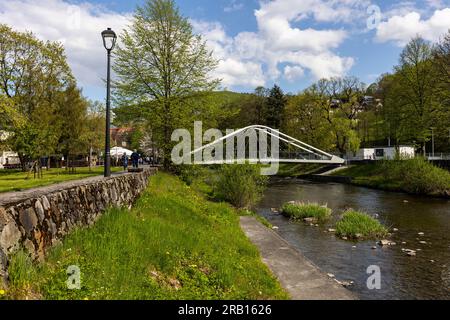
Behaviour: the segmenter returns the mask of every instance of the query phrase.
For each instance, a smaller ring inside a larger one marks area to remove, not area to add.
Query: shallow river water
[[[272,181],[257,209],[258,213],[266,218],[275,226],[280,228],[276,231],[292,245],[297,248],[324,272],[334,274],[339,281],[354,281],[354,285],[348,288],[361,299],[450,299],[450,200],[436,199],[382,191],[347,185],[331,183],[317,183],[292,179],[277,179]],[[399,229],[389,239],[397,243],[397,246],[371,248],[376,245],[376,241],[351,242],[338,239],[327,231],[346,208],[362,210],[376,217],[387,227]],[[334,210],[333,218],[328,225],[312,227],[303,223],[296,223],[274,212],[271,208],[280,208],[283,203],[294,200],[316,202],[327,205]],[[367,286],[367,268],[374,265],[379,266],[381,273],[381,290],[369,290]],[[401,249],[418,250],[416,257],[408,257]],[[424,233],[423,237],[418,233]]]

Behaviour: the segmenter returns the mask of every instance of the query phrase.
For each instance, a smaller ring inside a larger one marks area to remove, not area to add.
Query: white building
[[[351,161],[364,160],[394,160],[398,154],[402,159],[415,158],[415,148],[411,146],[400,146],[398,147],[382,147],[366,148],[362,148],[355,153],[353,152],[347,152],[346,159]]]
[[[17,153],[10,151],[0,151],[0,169],[4,169],[5,165],[8,164],[12,165],[16,165],[20,164],[20,160]]]
[[[6,151],[0,150],[0,169],[4,169],[4,166],[7,164],[16,165],[20,164],[20,160],[17,153],[12,151]],[[11,133],[1,130],[0,133],[0,141],[4,142],[9,137]]]

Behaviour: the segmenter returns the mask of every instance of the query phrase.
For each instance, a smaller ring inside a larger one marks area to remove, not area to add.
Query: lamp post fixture
[[[110,99],[110,69],[111,51],[114,49],[117,38],[116,33],[110,28],[106,28],[108,29],[101,33],[103,41],[104,46],[107,51],[107,86],[106,109],[106,121],[105,150],[104,173],[104,177],[111,177],[111,167],[110,144],[110,114],[111,110]]]
[[[435,145],[434,130],[436,130],[436,128],[434,127],[429,128],[431,129],[432,133],[432,156],[434,159],[435,155]]]

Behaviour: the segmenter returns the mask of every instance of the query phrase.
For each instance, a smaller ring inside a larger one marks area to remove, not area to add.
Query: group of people
[[[131,156],[131,160],[133,168],[138,168],[139,166],[140,156],[135,149]],[[125,171],[126,169],[127,171],[129,164],[129,159],[127,154],[125,152],[122,157],[122,163]]]
[[[157,160],[154,159],[153,156],[149,157],[143,158],[141,156],[135,149],[130,158],[125,152],[123,155],[121,161],[122,159],[122,164],[125,171],[128,169],[129,163],[131,159],[131,161],[133,168],[139,168],[139,163],[144,164],[145,162],[150,165],[154,165],[157,164]]]

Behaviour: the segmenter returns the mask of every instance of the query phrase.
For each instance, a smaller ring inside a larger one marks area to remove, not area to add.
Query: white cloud
[[[273,17],[280,16],[289,20],[290,21],[299,21],[307,18],[311,18],[319,22],[330,22],[334,23],[343,22],[350,23],[364,16],[366,9],[370,6],[371,2],[368,0],[276,0],[272,1],[260,1],[261,8],[257,10],[260,15],[267,15]]]
[[[254,12],[258,30],[251,32],[242,32],[232,37],[228,35],[224,27],[220,23],[191,20],[195,31],[203,35],[207,41],[209,47],[220,61],[219,66],[214,74],[223,79],[223,85],[230,87],[238,85],[251,89],[256,86],[264,85],[270,80],[293,79],[307,73],[316,79],[323,77],[337,76],[346,74],[353,64],[353,58],[341,56],[334,52],[343,42],[348,35],[346,31],[340,28],[327,27],[326,29],[304,27],[305,19],[312,19],[317,22],[327,22],[329,26],[339,22],[349,22],[364,13],[368,0],[275,0],[269,1],[261,0],[259,9]],[[0,0],[0,21],[9,25],[18,30],[31,30],[40,38],[44,40],[62,41],[66,48],[69,62],[80,85],[99,88],[103,87],[102,79],[105,75],[105,62],[106,56],[99,33],[107,27],[111,27],[119,34],[130,22],[131,14],[120,14],[86,2],[75,4],[62,0]],[[243,1],[229,1],[226,11],[240,9]],[[280,71],[280,65],[291,65]]]
[[[289,65],[285,67],[284,71],[284,75],[286,79],[290,82],[293,82],[298,79],[304,76],[304,70],[302,67],[298,66],[291,66]]]
[[[439,9],[444,7],[444,3],[443,0],[426,0],[427,4],[432,8],[437,8]]]
[[[118,33],[129,23],[130,15],[111,12],[101,7],[86,3],[74,5],[60,0],[43,0],[39,1],[25,0],[0,0],[0,23],[5,23],[17,30],[24,31],[31,31],[39,38],[43,40],[59,41],[64,44],[70,65],[80,85],[85,86],[103,86],[101,79],[105,77],[106,63],[106,52],[103,46],[100,33],[109,26]]]
[[[231,0],[231,1],[228,6],[224,7],[224,12],[228,12],[227,13],[238,11],[244,8],[244,4],[235,0]]]
[[[348,36],[346,31],[342,29],[322,29],[302,28],[303,19],[310,18],[320,22],[332,22],[343,21],[357,16],[361,9],[369,1],[343,0],[274,0],[260,2],[260,8],[254,12],[258,27],[256,32],[240,32],[235,37],[228,36],[223,26],[217,22],[192,21],[195,31],[203,35],[209,47],[220,61],[219,67],[216,73],[223,81],[225,86],[240,85],[251,89],[256,85],[264,85],[270,80],[275,81],[285,79],[291,82],[302,77],[308,72],[315,79],[326,77],[345,75],[354,63],[354,59],[350,57],[342,57],[334,52]],[[288,64],[281,71],[280,64]]]
[[[231,58],[221,59],[218,66],[214,73],[215,76],[222,79],[222,83],[225,87],[230,86],[241,86],[254,88],[265,84],[265,81],[261,64],[256,63],[248,61],[246,62],[241,61]]]
[[[436,10],[429,19],[422,19],[421,14],[417,12],[412,12],[402,15],[392,16],[387,21],[381,22],[377,28],[376,37],[376,41],[381,42],[385,42],[392,41],[401,46],[405,45],[412,38],[418,34],[428,41],[436,41],[450,29],[450,8],[446,8],[441,10]]]

